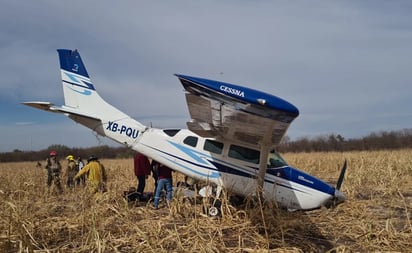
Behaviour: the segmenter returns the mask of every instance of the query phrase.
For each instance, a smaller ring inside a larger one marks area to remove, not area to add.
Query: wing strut
[[[266,172],[267,167],[267,163],[269,151],[269,146],[262,146],[260,154],[260,162],[258,175],[257,182],[257,192],[259,195],[263,192],[264,180]]]
[[[271,140],[273,125],[274,127],[274,123],[272,123],[271,126],[267,127],[265,130],[263,141],[259,144],[261,145],[260,152],[259,169],[257,181],[257,193],[259,197],[262,197],[262,194],[264,190],[264,185],[266,172],[267,168],[267,164],[269,152],[272,146]]]

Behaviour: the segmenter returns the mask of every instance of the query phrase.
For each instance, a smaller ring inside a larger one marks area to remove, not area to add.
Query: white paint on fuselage
[[[258,172],[258,164],[254,164],[227,157],[228,142],[224,142],[223,154],[216,154],[203,150],[204,142],[206,138],[201,137],[187,129],[181,129],[173,136],[169,136],[161,129],[156,129],[150,128],[141,135],[139,140],[133,148],[138,151],[159,162],[183,174],[196,179],[216,184],[227,190],[243,196],[253,195],[256,191],[257,185],[256,177]],[[333,197],[330,195],[304,185],[284,179],[267,173],[265,177],[264,192],[264,197],[276,202],[281,206],[291,209],[313,209],[319,207]],[[241,176],[223,172],[218,170],[211,162],[216,162],[220,164],[242,172],[247,174]],[[198,141],[196,147],[189,146],[182,141],[189,136],[197,137]]]

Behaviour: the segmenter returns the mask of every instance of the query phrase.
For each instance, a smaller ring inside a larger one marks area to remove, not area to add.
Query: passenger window
[[[180,130],[181,129],[166,129],[162,131],[164,132],[164,133],[171,137],[175,136]]]
[[[238,159],[244,161],[256,164],[259,164],[260,156],[260,152],[256,150],[254,150],[247,148],[235,145],[231,145],[230,147],[228,156],[232,158]]]
[[[223,143],[211,140],[206,140],[204,144],[204,150],[212,152],[217,154],[221,154],[223,149]]]
[[[196,147],[198,140],[198,138],[193,136],[189,136],[185,138],[183,142],[183,143],[193,147]]]

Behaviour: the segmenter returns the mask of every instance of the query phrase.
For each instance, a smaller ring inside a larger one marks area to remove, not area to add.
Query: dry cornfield
[[[188,202],[176,195],[170,207],[153,210],[147,206],[129,204],[123,198],[123,192],[136,185],[132,159],[118,160],[102,160],[108,171],[108,192],[96,198],[90,198],[85,188],[65,189],[63,194],[55,195],[46,188],[45,169],[36,167],[35,162],[6,163],[0,164],[0,195],[1,201],[0,252],[377,252],[412,252],[412,150],[393,151],[330,153],[314,153],[284,154],[284,158],[292,165],[335,185],[344,159],[348,160],[348,169],[342,189],[349,200],[335,208],[293,213],[278,209],[267,202],[264,206],[249,204],[235,205],[223,200],[221,217],[213,219],[202,214],[202,204]],[[146,191],[153,191],[153,181],[149,178]],[[174,182],[179,181],[183,175],[174,174]]]

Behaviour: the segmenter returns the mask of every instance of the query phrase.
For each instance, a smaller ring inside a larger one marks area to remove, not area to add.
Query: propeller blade
[[[345,158],[344,164],[341,170],[341,171],[336,187],[337,190],[340,190],[341,186],[343,182],[346,170],[347,164],[347,162]]]

